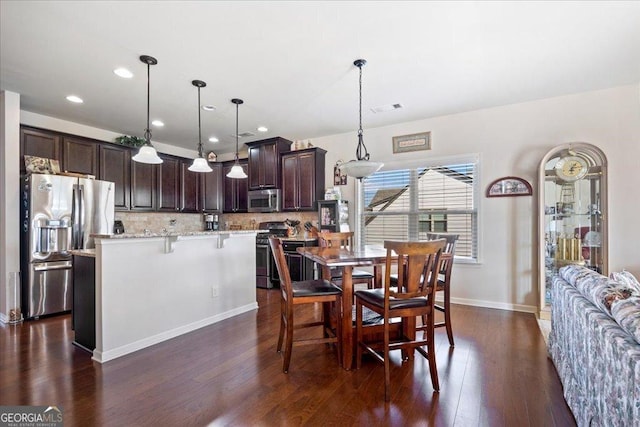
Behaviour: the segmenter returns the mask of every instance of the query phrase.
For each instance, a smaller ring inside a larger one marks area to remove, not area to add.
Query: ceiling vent
[[[240,138],[251,137],[256,135],[257,134],[248,131],[247,132],[243,132],[238,134],[239,139]],[[234,139],[236,136],[235,134],[231,134],[231,135]]]
[[[390,104],[371,108],[371,111],[375,113],[381,113],[403,108],[403,105],[399,103],[394,103],[396,104]]]

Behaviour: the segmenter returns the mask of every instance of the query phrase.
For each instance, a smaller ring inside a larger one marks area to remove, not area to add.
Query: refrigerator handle
[[[78,249],[85,249],[84,229],[85,219],[85,206],[84,185],[78,185],[77,201],[79,208],[79,212],[78,216],[79,218],[79,222],[78,235],[79,233]]]
[[[75,249],[82,249],[81,222],[81,185],[73,185],[72,206],[72,222],[73,220],[72,237],[73,241],[72,248]]]

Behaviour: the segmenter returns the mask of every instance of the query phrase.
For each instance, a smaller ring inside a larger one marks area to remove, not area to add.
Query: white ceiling
[[[640,82],[640,2],[389,2],[377,1],[341,2],[245,1],[241,2],[155,1],[0,1],[0,88],[21,94],[22,109],[121,133],[142,136],[146,121],[146,66],[137,59],[142,53],[156,57],[159,64],[151,68],[151,117],[165,121],[165,128],[153,128],[153,140],[192,149],[197,145],[197,90],[190,82],[198,78],[208,83],[201,93],[203,103],[217,106],[214,112],[201,111],[205,151],[234,152],[235,107],[229,100],[238,96],[246,102],[240,108],[240,132],[253,132],[257,136],[240,139],[245,142],[279,135],[294,140],[356,131],[358,123],[358,71],[352,61],[364,57],[369,63],[363,70],[363,124],[365,129],[419,119]],[[383,113],[372,113],[370,108],[400,102],[405,108]],[[131,80],[120,79],[111,72],[117,67],[126,67],[136,75]],[[71,93],[85,99],[82,105],[72,104],[64,99]],[[206,141],[211,134],[221,138],[217,145]],[[267,134],[255,131],[260,124],[269,127]]]

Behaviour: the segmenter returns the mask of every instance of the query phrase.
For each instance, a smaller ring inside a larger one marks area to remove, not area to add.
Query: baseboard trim
[[[210,325],[246,312],[258,309],[258,303],[254,302],[214,316],[207,318],[146,338],[112,349],[105,351],[94,350],[92,359],[97,362],[102,363],[112,360],[159,343]]]
[[[490,301],[469,299],[461,298],[451,298],[451,304],[457,304],[478,307],[496,309],[529,313],[537,313],[537,306],[533,306],[518,304],[503,303]],[[442,302],[442,301],[438,299],[436,300]]]

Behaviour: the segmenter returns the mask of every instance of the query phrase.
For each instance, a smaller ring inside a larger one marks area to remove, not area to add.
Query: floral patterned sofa
[[[563,385],[564,396],[579,426],[640,426],[640,285],[629,272],[613,273],[610,278],[581,266],[567,266],[560,269],[559,274],[553,279],[552,292],[552,315],[549,351]]]

